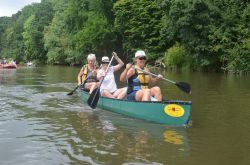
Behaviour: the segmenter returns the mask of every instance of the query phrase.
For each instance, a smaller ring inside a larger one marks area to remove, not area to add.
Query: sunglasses
[[[146,57],[140,57],[137,59],[142,60],[146,60]]]
[[[102,62],[102,64],[109,64],[109,62]]]

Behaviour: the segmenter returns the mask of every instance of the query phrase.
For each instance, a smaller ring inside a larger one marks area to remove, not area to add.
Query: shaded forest
[[[219,71],[239,71],[250,72],[250,5],[248,0],[139,0],[42,0],[41,3],[34,3],[25,7],[20,11],[10,17],[0,17],[0,58],[13,58],[18,62],[33,61],[40,64],[80,65],[86,62],[87,53],[96,53],[98,60],[104,55],[110,56],[111,52],[115,50],[126,62],[132,59],[136,50],[141,49],[145,50],[148,56],[148,62],[154,64],[155,61],[160,61],[170,68],[188,68],[196,70]]]

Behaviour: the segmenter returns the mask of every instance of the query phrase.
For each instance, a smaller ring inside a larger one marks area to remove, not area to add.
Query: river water
[[[70,96],[66,94],[76,87],[76,76],[80,68],[53,66],[35,67],[31,68],[21,67],[15,70],[0,70],[0,164],[7,165],[62,165],[66,164],[73,165],[87,164],[124,165],[140,165],[145,164],[162,165],[223,165],[250,165],[250,159],[249,155],[250,149],[250,75],[229,75],[212,73],[165,71],[164,76],[172,80],[188,82],[192,87],[192,94],[188,95],[182,92],[172,84],[163,81],[159,82],[165,97],[169,99],[189,100],[193,102],[191,115],[192,125],[188,127],[172,127],[129,118],[121,115],[97,109],[93,111],[85,104],[81,102],[77,94]]]

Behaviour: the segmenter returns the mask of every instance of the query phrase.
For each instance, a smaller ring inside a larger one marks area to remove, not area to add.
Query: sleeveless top
[[[135,74],[131,76],[128,80],[128,85],[127,94],[129,94],[134,91],[137,91],[141,89],[147,89],[149,84],[150,78],[151,77],[147,74],[141,71],[135,69]],[[143,68],[143,70],[148,71],[148,69],[147,68]],[[139,66],[135,66],[136,69]]]
[[[86,81],[85,82],[85,83],[94,82],[98,82],[97,77],[96,70],[92,71],[89,70],[86,64],[85,66],[84,64],[83,68],[83,72],[84,72],[82,76],[82,82]],[[87,81],[86,79],[87,77]]]
[[[103,90],[106,90],[110,92],[111,93],[115,92],[117,90],[117,86],[115,81],[114,72],[114,67],[112,66],[110,67],[109,67],[108,71],[102,83],[100,88],[100,92],[103,92]]]

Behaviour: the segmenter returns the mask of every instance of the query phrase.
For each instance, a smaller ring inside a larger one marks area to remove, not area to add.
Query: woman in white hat
[[[155,84],[158,80],[162,78],[162,75],[158,75],[155,79],[152,76],[145,73],[141,70],[149,71],[148,70],[145,66],[146,62],[146,55],[144,51],[140,50],[138,50],[135,54],[135,64],[133,68],[131,64],[127,64],[126,68],[121,75],[120,80],[122,81],[127,80],[128,85],[127,94],[127,99],[129,100],[142,101],[150,101],[152,97],[156,99],[158,101],[162,101],[162,97],[161,90],[158,86],[155,86],[149,89],[149,85],[151,85]]]
[[[123,99],[126,95],[126,88],[122,88],[118,89],[115,81],[114,72],[115,72],[121,68],[124,64],[122,60],[119,58],[115,52],[112,53],[112,54],[118,63],[118,64],[114,66],[110,66],[107,72],[106,74],[106,72],[108,65],[110,61],[108,57],[107,56],[103,56],[102,59],[102,64],[101,69],[99,69],[97,73],[97,77],[99,80],[103,77],[105,76],[105,77],[100,87],[100,90],[101,96],[110,98],[119,99]]]
[[[88,91],[90,92],[88,93],[92,93],[93,90],[99,85],[97,77],[97,66],[95,54],[89,54],[87,58],[87,62],[89,62],[81,68],[78,74],[78,85],[81,85],[81,89]]]

